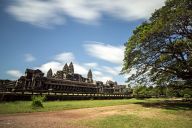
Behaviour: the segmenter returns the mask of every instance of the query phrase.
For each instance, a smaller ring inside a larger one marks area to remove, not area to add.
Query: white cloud
[[[118,65],[118,67],[114,67],[104,66],[102,68],[103,71],[111,74],[115,76],[119,75],[121,68],[120,70]]]
[[[21,71],[17,70],[9,70],[5,73],[7,74],[14,78],[16,78],[16,79],[23,75]]]
[[[46,74],[49,69],[51,68],[54,74],[55,73],[57,72],[55,71],[61,70],[62,70],[62,69],[64,65],[63,65],[59,62],[53,61],[49,61],[51,62],[48,62],[44,64],[42,64],[42,65],[38,67],[34,67],[34,69],[39,69]]]
[[[103,76],[103,73],[99,71],[93,71],[93,73],[92,71],[93,75],[98,76]]]
[[[64,18],[60,16],[58,11],[56,7],[57,4],[54,5],[53,1],[32,0],[31,0],[16,0],[14,3],[8,6],[7,11],[11,14],[19,21],[30,23],[30,24],[39,26],[44,27],[49,27],[52,25],[56,25],[63,24],[64,22]]]
[[[88,72],[88,69],[76,63],[74,65],[74,69],[75,73],[78,73],[83,75],[86,76]]]
[[[124,55],[124,47],[122,46],[114,46],[107,44],[100,43],[96,42],[91,42],[84,45],[85,49],[88,53],[90,55],[97,58],[110,62],[116,64],[122,64]]]
[[[113,77],[104,73],[103,72],[92,69],[93,77],[93,79],[99,81],[103,81],[104,83],[108,80],[113,80]],[[75,73],[77,73],[83,75],[85,77],[87,77],[87,74],[90,67],[84,66],[83,64],[83,66],[77,63],[74,63],[74,69]]]
[[[34,67],[34,69],[39,69],[43,72],[45,73],[46,76],[47,71],[51,68],[53,72],[54,73],[55,73],[60,70],[62,70],[65,64],[65,63],[55,61],[51,61],[49,62],[48,62],[39,66],[40,67]],[[75,63],[73,64],[74,66],[74,72],[80,74],[84,76],[86,76],[88,72],[88,69],[87,69],[79,64]]]
[[[74,55],[72,54],[74,53],[68,52],[65,52],[61,53],[55,56],[54,59],[54,60],[65,63],[68,62],[68,63],[74,61],[75,59]]]
[[[98,67],[99,70],[99,66],[98,64],[93,62],[91,63],[83,63],[82,65],[76,62],[75,63],[75,58],[73,54],[71,53],[63,53],[56,55],[53,59],[53,61],[50,61],[39,66],[33,68],[36,69],[40,69],[46,76],[47,71],[51,68],[53,72],[54,73],[55,73],[60,70],[62,70],[66,62],[68,62],[68,65],[70,61],[73,60],[74,68],[74,72],[80,74],[85,77],[87,77],[88,70],[91,68],[93,73],[93,77],[95,81],[96,80],[106,82],[108,80],[113,80],[113,77],[109,75],[107,75],[103,72],[92,69],[95,67]],[[103,70],[102,68],[101,70]]]
[[[95,80],[104,82],[104,83],[108,80],[113,80],[113,77],[111,76],[106,76],[108,75],[101,73],[103,72],[98,71],[94,71],[92,72],[93,74],[93,79]]]
[[[121,67],[119,66],[107,66],[97,65],[99,64],[95,62],[85,63],[79,63],[75,60],[75,56],[70,52],[64,52],[54,56],[52,59],[52,61],[47,62],[39,66],[33,68],[36,69],[40,69],[46,76],[47,71],[51,68],[53,72],[54,73],[55,73],[60,70],[62,70],[66,62],[67,63],[69,64],[72,60],[74,67],[74,72],[80,74],[85,77],[87,77],[88,70],[91,69],[93,74],[93,79],[99,81],[103,81],[104,83],[108,80],[114,80],[115,77],[118,77],[119,73],[121,69]]]
[[[64,14],[65,14],[76,19],[81,22],[87,23],[90,22],[94,22],[98,20],[101,16],[100,10],[98,8],[96,4],[92,4],[95,3],[90,1],[91,0],[64,0],[66,1],[61,0],[57,0],[58,4],[58,6]]]
[[[49,69],[51,68],[54,74],[55,73],[57,72],[55,71],[62,70],[65,63],[66,63],[70,64],[69,63],[74,61],[75,59],[74,55],[72,54],[74,53],[68,52],[65,52],[58,54],[53,57],[52,60],[53,61],[50,61],[41,65],[37,67],[34,67],[34,69],[39,69],[46,74]]]
[[[90,63],[84,63],[85,66],[90,68],[94,68],[98,66],[98,64],[94,62]]]
[[[27,62],[31,62],[36,60],[36,59],[33,55],[28,53],[28,54],[23,55],[25,56],[25,61]]]
[[[132,20],[145,19],[149,17],[154,10],[159,8],[163,5],[165,0],[110,0],[51,0],[47,1],[37,0],[16,0],[7,7],[7,12],[8,12],[14,16],[17,20],[35,25],[39,26],[48,27],[52,26],[53,25],[59,25],[65,23],[66,16],[67,17],[71,17],[77,20],[78,22],[89,23],[97,22],[105,15],[123,20],[129,21]]]
[[[46,74],[49,69],[51,68],[53,71],[53,73],[56,73],[56,71],[64,69],[63,68],[64,64],[60,62],[52,61],[45,63],[38,67],[33,68],[35,69],[39,69]],[[113,80],[113,76],[109,75],[107,75],[104,73],[100,71],[94,70],[92,70],[93,76],[93,78],[94,80],[106,82],[108,80]],[[88,67],[80,65],[81,64],[75,63],[74,62],[74,67],[75,73],[77,73],[83,75],[85,77],[87,77],[88,69],[89,71]]]
[[[39,69],[41,70],[46,74],[49,69],[51,68],[54,74],[55,73],[57,72],[55,71],[62,70],[65,64],[66,63],[75,62],[75,58],[73,54],[74,53],[68,52],[64,52],[59,54],[58,54],[54,56],[53,61],[50,61],[37,67],[34,67],[34,69]],[[87,74],[88,70],[82,66],[77,63],[74,63],[75,71],[77,73],[85,75]]]

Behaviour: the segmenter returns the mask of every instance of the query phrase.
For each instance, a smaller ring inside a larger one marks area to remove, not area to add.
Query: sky
[[[39,69],[46,74],[51,67],[54,73],[58,70],[62,70],[65,63],[73,62],[75,73],[82,74],[85,78],[90,68],[92,71],[94,80],[104,81],[111,80],[116,81],[120,84],[124,84],[130,74],[124,75],[119,75],[122,67],[124,55],[124,45],[132,34],[132,31],[143,22],[147,20],[154,11],[164,5],[164,0],[1,0],[0,3],[0,79],[8,79],[15,80],[24,74],[26,68]]]

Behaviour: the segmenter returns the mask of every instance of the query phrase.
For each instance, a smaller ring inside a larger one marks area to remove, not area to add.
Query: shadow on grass
[[[138,102],[134,104],[139,104],[143,106],[144,107],[149,107],[160,108],[172,110],[192,110],[192,103],[191,101],[175,100],[164,100],[164,101],[148,102]]]

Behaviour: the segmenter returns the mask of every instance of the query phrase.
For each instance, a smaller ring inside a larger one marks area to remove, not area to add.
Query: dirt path
[[[157,114],[157,110],[150,110],[150,114],[148,110],[147,111],[145,110],[150,108],[144,108],[139,105],[131,104],[127,105],[124,105],[112,106],[105,107],[89,108],[70,110],[59,111],[53,112],[42,112],[32,113],[16,114],[4,115],[0,115],[0,128],[84,128],[86,127],[82,125],[75,125],[75,122],[80,121],[84,121],[98,118],[102,118],[108,116],[110,116],[116,114],[141,114],[141,116],[149,116],[153,118],[157,115],[153,115],[151,111],[156,111]],[[144,113],[147,112],[146,114]]]

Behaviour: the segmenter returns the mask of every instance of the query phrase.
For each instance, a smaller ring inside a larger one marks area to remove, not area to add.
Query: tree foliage
[[[129,77],[133,79],[140,75],[145,73],[150,70],[150,75],[151,79],[159,83],[175,79],[182,79],[188,81],[192,80],[192,0],[167,0],[164,6],[153,13],[149,20],[143,23],[134,30],[133,34],[125,45],[126,49],[125,48],[124,65],[121,73],[129,73],[132,68],[138,69],[135,76]]]
[[[187,97],[185,96],[192,97],[192,92],[191,88],[175,88],[175,85],[173,88],[171,85],[165,86],[147,86],[139,84],[137,85],[136,85],[130,88],[133,91],[128,95],[132,95],[136,98],[140,98],[155,97],[185,97],[183,98]]]

